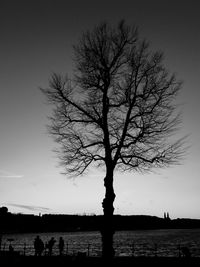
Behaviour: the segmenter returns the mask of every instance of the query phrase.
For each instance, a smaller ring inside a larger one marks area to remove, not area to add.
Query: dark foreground
[[[180,257],[182,258],[168,257],[116,257],[111,261],[106,261],[99,257],[81,257],[75,256],[77,257],[71,256],[50,256],[52,257],[44,256],[39,257],[31,256],[11,256],[13,257],[5,256],[0,256],[0,266],[18,266],[22,267],[27,266],[27,267],[50,266],[60,267],[65,266],[73,267],[74,266],[92,266],[96,267],[101,266],[107,267],[106,266],[148,266],[156,267],[154,266],[170,266],[168,267],[175,266],[200,266],[200,257],[192,258],[188,258]]]

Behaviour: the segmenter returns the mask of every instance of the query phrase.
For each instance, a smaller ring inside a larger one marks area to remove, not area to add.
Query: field
[[[25,266],[29,267],[36,266],[34,267],[41,266],[53,266],[57,267],[68,266],[96,266],[94,267],[101,266],[137,266],[154,266],[152,267],[159,266],[190,266],[188,267],[196,266],[200,266],[200,258],[190,258],[158,257],[117,257],[112,260],[108,261],[103,259],[99,257],[88,257],[76,256],[78,257],[66,256],[61,257],[57,256],[46,257],[24,256],[16,256],[12,257],[6,256],[0,256],[0,266],[16,266],[25,267]]]

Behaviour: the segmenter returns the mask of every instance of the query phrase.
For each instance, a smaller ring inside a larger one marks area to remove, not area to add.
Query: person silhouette
[[[12,245],[10,243],[9,246],[9,254],[12,255],[14,251],[14,249]]]
[[[59,254],[62,255],[63,254],[64,246],[64,241],[62,237],[60,237],[58,246],[59,250]]]
[[[48,243],[49,255],[50,257],[52,254],[53,247],[56,241],[55,240],[53,236],[49,241]]]
[[[42,240],[40,239],[39,235],[37,236],[36,237],[34,241],[35,256],[41,256],[44,249],[44,244]]]
[[[184,258],[185,257],[190,258],[191,256],[191,255],[190,251],[188,247],[182,247],[181,250]]]

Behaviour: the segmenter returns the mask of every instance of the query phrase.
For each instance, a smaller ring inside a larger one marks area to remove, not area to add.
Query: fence
[[[114,247],[116,254],[114,255],[124,257],[124,256],[139,257],[143,256],[150,257],[178,257],[187,256],[200,257],[200,248],[194,245],[190,247],[183,247],[181,244],[177,245],[169,243],[170,244],[143,243],[121,244],[120,242],[114,244]],[[87,256],[101,256],[101,245],[94,244],[90,243],[82,243],[81,244],[65,243],[64,249],[62,255],[76,255],[81,254]],[[12,249],[20,254],[25,256],[30,255],[34,255],[35,253],[33,244],[28,243],[13,243],[10,241],[1,243],[0,252],[6,252]],[[59,250],[58,245],[53,245],[52,255],[58,255],[60,254]],[[48,255],[49,252],[46,246],[42,254],[43,256]]]

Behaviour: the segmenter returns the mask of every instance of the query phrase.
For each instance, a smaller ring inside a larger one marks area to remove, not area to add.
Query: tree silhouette
[[[90,31],[85,32],[74,49],[75,72],[72,79],[55,73],[51,76],[49,87],[42,90],[47,97],[50,103],[54,105],[54,109],[49,130],[59,145],[58,154],[61,164],[66,172],[76,176],[83,174],[90,166],[103,167],[106,173],[104,178],[105,194],[102,204],[104,215],[101,229],[102,239],[102,256],[107,257],[114,257],[113,238],[115,230],[113,226],[113,216],[114,210],[113,203],[115,199],[113,184],[114,171],[148,171],[154,168],[167,166],[179,163],[184,153],[184,137],[175,141],[174,136],[181,121],[180,116],[176,111],[177,106],[174,100],[182,86],[173,74],[169,74],[163,64],[163,54],[159,52],[152,52],[147,42],[139,39],[137,27],[129,27],[123,20],[115,28],[104,22]]]

